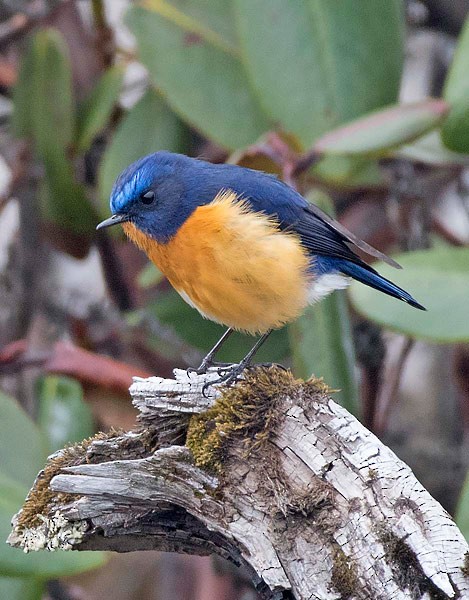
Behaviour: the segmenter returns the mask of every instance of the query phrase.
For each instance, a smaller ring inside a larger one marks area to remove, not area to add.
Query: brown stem
[[[112,29],[107,24],[103,0],[92,0],[92,8],[96,31],[96,46],[102,58],[104,66],[108,67],[113,64],[115,51],[114,44],[114,37]]]
[[[107,285],[111,296],[120,310],[125,311],[135,308],[132,294],[126,280],[121,263],[117,257],[110,239],[105,231],[101,230],[96,233],[96,244],[100,253],[103,268]]]
[[[401,337],[401,346],[397,352],[396,356],[392,357],[385,369],[382,375],[382,381],[377,398],[376,407],[376,412],[374,417],[373,430],[378,436],[385,431],[391,409],[395,403],[403,368],[408,355],[414,343],[411,338]]]
[[[296,177],[300,175],[309,169],[316,164],[323,158],[323,154],[318,152],[313,146],[313,148],[298,158],[294,167],[292,175]]]

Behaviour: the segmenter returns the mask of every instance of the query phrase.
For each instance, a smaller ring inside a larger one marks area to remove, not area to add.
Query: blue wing
[[[282,230],[291,230],[298,234],[303,244],[311,254],[337,257],[361,264],[365,264],[348,245],[356,246],[366,253],[395,267],[400,268],[397,263],[379,251],[358,238],[344,227],[314,205],[310,204],[297,192],[274,176],[233,165],[210,165],[200,162],[202,176],[197,180],[196,191],[204,198],[213,199],[221,189],[232,189],[241,197],[247,200],[256,212],[263,212],[276,218]]]

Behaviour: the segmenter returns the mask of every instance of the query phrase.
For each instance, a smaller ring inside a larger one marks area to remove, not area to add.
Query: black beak
[[[128,216],[124,214],[114,214],[109,218],[103,221],[97,225],[96,230],[98,230],[112,226],[121,223],[125,222],[129,220]]]

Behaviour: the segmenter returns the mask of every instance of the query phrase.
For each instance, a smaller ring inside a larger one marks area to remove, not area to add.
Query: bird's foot
[[[202,375],[207,373],[209,369],[213,367],[220,368],[226,368],[230,366],[230,363],[219,362],[211,360],[206,358],[202,362],[198,368],[192,367],[188,367],[186,370],[187,373],[194,373],[198,375]]]
[[[244,371],[254,369],[259,367],[264,368],[278,367],[286,371],[288,370],[286,367],[280,364],[271,362],[251,364],[250,359],[233,365],[227,365],[224,367],[218,368],[219,379],[215,380],[209,384],[211,385],[224,383],[227,387],[237,382]]]
[[[237,364],[231,364],[229,363],[217,365],[217,371],[218,377],[205,383],[202,390],[203,395],[206,396],[206,392],[210,387],[222,384],[229,386],[239,380],[240,376],[245,369],[249,368],[249,362],[242,361]]]
[[[219,376],[218,378],[205,383],[202,390],[203,395],[205,396],[207,389],[213,386],[222,384],[228,387],[239,381],[244,371],[260,367],[265,368],[277,367],[285,371],[288,371],[287,367],[277,363],[267,362],[269,363],[259,363],[252,365],[250,360],[243,360],[237,364],[217,364],[218,367],[217,372]]]
[[[217,370],[219,377],[213,384],[224,384],[228,386],[234,383],[238,380],[245,369],[249,368],[250,364],[242,361],[240,363],[218,368]]]

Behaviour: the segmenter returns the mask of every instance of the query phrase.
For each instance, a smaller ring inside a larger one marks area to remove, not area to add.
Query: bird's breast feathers
[[[210,204],[199,206],[185,222],[171,240],[163,244],[157,242],[140,231],[131,223],[123,224],[126,233],[149,257],[166,276],[183,298],[208,318],[234,328],[252,333],[261,332],[278,327],[298,317],[311,299],[311,289],[315,287],[311,267],[311,259],[295,234],[280,231],[274,220],[261,213],[255,213],[230,190],[220,192]]]

